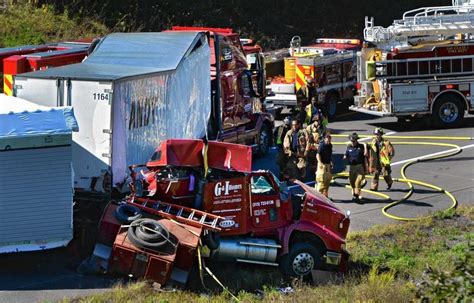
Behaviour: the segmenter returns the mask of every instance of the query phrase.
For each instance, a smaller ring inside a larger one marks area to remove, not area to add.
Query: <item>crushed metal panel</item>
[[[113,179],[113,184],[122,182],[126,179],[128,172],[127,167],[134,164],[147,162],[159,144],[168,138],[199,139],[205,137],[209,117],[211,110],[211,96],[209,60],[210,50],[208,44],[204,44],[184,59],[175,71],[158,74],[145,78],[120,81],[114,85],[113,126],[113,151],[112,155]]]
[[[226,170],[232,170],[242,172],[250,173],[252,170],[252,147],[244,145],[220,142],[212,141],[208,141],[209,146],[207,154],[208,166],[211,168]]]

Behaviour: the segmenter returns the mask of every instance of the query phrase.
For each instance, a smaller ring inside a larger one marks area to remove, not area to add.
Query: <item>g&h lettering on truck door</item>
[[[225,183],[223,185],[222,182],[217,182],[214,189],[214,194],[217,198],[218,197],[222,195],[229,195],[230,191],[234,191],[241,190],[242,188],[242,184],[230,184],[230,181],[225,181]]]

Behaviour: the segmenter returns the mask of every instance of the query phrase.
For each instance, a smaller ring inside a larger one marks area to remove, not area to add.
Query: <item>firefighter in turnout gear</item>
[[[306,85],[301,86],[301,88],[297,91],[296,95],[297,99],[297,108],[298,112],[296,114],[301,124],[307,124],[311,123],[311,116],[307,120],[307,114],[306,110],[307,106],[311,106],[312,102],[316,103],[317,98],[316,89],[316,85],[313,78],[309,76],[305,78]],[[317,109],[312,112],[317,113]]]
[[[305,130],[301,129],[299,120],[293,120],[291,125],[291,129],[286,133],[283,144],[284,152],[288,158],[287,167],[286,165],[287,171],[286,172],[290,181],[294,181],[295,179],[304,180],[306,173],[306,134]]]
[[[286,166],[288,162],[288,158],[284,151],[283,146],[284,139],[287,133],[291,129],[291,125],[292,119],[288,116],[283,120],[283,124],[279,126],[275,132],[275,137],[274,141],[278,149],[278,153],[276,158],[276,162],[279,168],[279,176],[280,180],[285,180],[289,178],[286,174]]]
[[[306,148],[307,156],[307,165],[309,166],[311,177],[315,174],[317,166],[317,161],[316,156],[318,148],[326,129],[322,123],[321,115],[319,111],[318,114],[314,115],[312,119],[312,123],[306,127],[306,131],[307,139],[306,137],[307,144]]]
[[[369,171],[369,172],[374,174],[371,186],[371,190],[378,191],[379,178],[381,174],[387,184],[387,190],[390,190],[393,183],[391,175],[391,161],[394,155],[394,150],[393,146],[390,141],[383,138],[384,131],[380,128],[375,128],[374,133],[375,137],[370,144]]]

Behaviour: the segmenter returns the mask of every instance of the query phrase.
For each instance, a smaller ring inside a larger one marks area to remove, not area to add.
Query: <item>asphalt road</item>
[[[449,158],[419,163],[409,167],[406,172],[408,178],[433,184],[451,192],[460,204],[474,204],[474,140],[461,140],[391,139],[394,143],[398,141],[423,142],[436,142],[454,144],[463,148],[461,153]],[[375,127],[382,127],[386,134],[401,136],[433,136],[449,138],[456,137],[474,137],[474,115],[467,116],[465,122],[462,127],[454,129],[432,129],[424,123],[401,125],[393,117],[377,118],[363,114],[350,112],[342,115],[334,122],[329,125],[332,134],[342,134],[347,135],[355,131],[360,135],[371,135]],[[351,211],[351,231],[363,230],[375,225],[398,222],[382,215],[381,209],[388,203],[379,197],[363,193],[364,197],[368,198],[362,205],[352,203],[350,189],[333,185],[330,189],[330,196],[341,209]],[[401,217],[413,217],[429,215],[435,211],[451,206],[451,201],[447,196],[419,186],[415,186],[415,192],[409,200],[393,208],[388,212]],[[395,145],[396,154],[392,164],[393,177],[400,178],[400,169],[406,161],[451,149],[451,147],[427,146],[415,145]],[[378,191],[389,195],[395,201],[402,198],[407,192],[407,184],[395,182],[390,192],[385,191],[385,184],[382,178]],[[334,167],[335,172],[347,170],[342,160],[342,156],[345,150],[345,145],[335,145],[333,155]],[[269,168],[276,173],[277,168],[271,156],[267,158],[254,160],[254,168],[259,169]],[[347,138],[333,137],[333,142],[347,142]],[[341,179],[337,183],[348,184],[347,180]],[[370,142],[368,138],[360,142]],[[271,153],[276,154],[275,149]],[[370,185],[366,185],[367,190]]]
[[[28,302],[55,301],[65,297],[73,297],[103,291],[117,282],[113,278],[89,276],[85,277],[75,273],[74,267],[78,264],[69,258],[71,252],[64,249],[58,250],[10,255],[0,255],[0,302]],[[411,141],[442,142],[456,144],[464,148],[462,153],[449,158],[415,164],[406,170],[408,178],[415,179],[439,186],[451,192],[461,204],[472,205],[474,201],[474,141],[448,140],[413,140]],[[441,130],[433,130],[421,125],[414,124],[404,125],[397,124],[395,118],[377,118],[357,113],[347,113],[328,125],[333,134],[348,134],[355,131],[362,135],[369,135],[375,127],[382,127],[386,132],[395,135],[411,136],[474,137],[474,116],[468,116],[463,126],[457,129]],[[351,231],[363,230],[375,225],[398,222],[382,215],[381,209],[387,202],[368,194],[363,195],[368,198],[373,198],[360,205],[351,202],[350,190],[343,187],[332,186],[330,190],[330,195],[341,209],[351,211]],[[393,208],[390,212],[398,216],[410,217],[427,215],[437,210],[449,207],[450,201],[446,196],[428,189],[416,186],[416,191],[410,200]],[[400,177],[400,169],[405,161],[430,154],[437,153],[450,148],[433,146],[407,145],[395,145],[396,151],[393,168],[393,177]],[[254,169],[270,169],[276,173],[277,169],[273,158],[277,150],[272,150],[267,157],[254,160]],[[380,191],[386,193],[394,200],[400,199],[407,191],[407,184],[395,183],[390,192],[385,192],[385,183],[381,181]],[[345,149],[345,145],[335,145],[334,150],[335,171],[341,171],[345,168],[341,157]],[[334,137],[332,142],[342,142],[346,139]],[[340,179],[341,184],[347,184],[346,180]],[[402,139],[393,139],[392,141],[402,141]]]

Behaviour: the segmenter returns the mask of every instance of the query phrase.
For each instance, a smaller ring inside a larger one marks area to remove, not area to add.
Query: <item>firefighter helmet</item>
[[[311,84],[315,82],[314,81],[313,77],[309,76],[307,76],[306,75],[305,80],[307,84]]]
[[[379,127],[377,127],[376,129],[375,127],[374,134],[377,135],[383,135],[384,133],[383,129]]]

